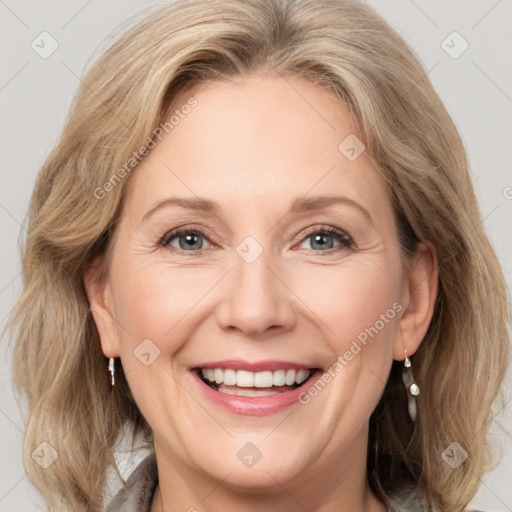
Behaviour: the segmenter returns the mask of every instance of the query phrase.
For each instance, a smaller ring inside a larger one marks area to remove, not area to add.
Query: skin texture
[[[346,109],[331,92],[299,78],[255,75],[230,82],[215,82],[189,90],[183,102],[193,95],[199,104],[150,152],[131,177],[117,230],[107,283],[98,282],[94,265],[86,274],[86,287],[105,356],[119,357],[139,408],[153,429],[160,481],[151,510],[171,512],[180,510],[217,511],[385,511],[366,484],[366,450],[369,418],[383,391],[393,359],[403,360],[405,347],[409,356],[415,353],[430,323],[436,290],[435,255],[421,243],[406,275],[403,268],[389,191],[365,152],[352,163],[337,149],[341,141],[357,131]],[[206,399],[187,367],[202,362],[229,359],[293,361],[326,370],[349,349],[353,340],[397,302],[402,308],[307,405],[296,404],[277,413],[259,417],[239,415],[219,408]],[[141,220],[155,205],[172,196],[211,199],[220,205],[216,214],[167,205]],[[300,213],[288,213],[294,199],[339,195],[358,203],[369,215],[347,202]],[[187,253],[185,237],[171,239],[167,247],[158,244],[164,235],[180,225],[206,232]],[[238,255],[236,248],[249,235],[264,249],[260,256],[250,264]],[[161,354],[147,367],[133,353],[143,339],[151,339]],[[263,455],[256,465],[248,469],[237,457],[237,451],[251,441]],[[348,247],[327,233],[323,246],[315,243],[315,234],[330,226],[344,230],[355,242]]]

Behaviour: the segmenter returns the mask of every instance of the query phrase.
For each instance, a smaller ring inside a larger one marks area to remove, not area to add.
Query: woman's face
[[[255,488],[332,479],[347,471],[357,473],[365,464],[368,420],[384,389],[393,357],[404,358],[399,330],[410,296],[404,278],[390,196],[383,180],[372,167],[355,134],[356,129],[345,107],[329,91],[299,78],[274,78],[254,76],[234,82],[215,82],[197,87],[183,97],[183,106],[192,95],[197,102],[194,108],[180,110],[179,120],[135,170],[130,182],[117,231],[103,304],[112,320],[95,313],[105,355],[119,357],[137,404],[153,430],[159,464],[245,488]],[[303,380],[311,374],[309,380],[297,388],[285,384]]]

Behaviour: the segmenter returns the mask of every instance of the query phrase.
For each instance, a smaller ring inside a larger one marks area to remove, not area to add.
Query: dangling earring
[[[110,357],[112,358],[109,358],[108,369],[111,379],[111,386],[114,386],[115,381],[114,370],[114,358]]]
[[[404,361],[404,365],[402,377],[403,382],[406,388],[407,393],[408,405],[408,410],[410,418],[414,422],[416,421],[417,413],[416,397],[419,395],[420,391],[419,387],[415,382],[411,368],[412,365],[410,359],[408,358],[406,349],[404,349],[405,357]]]

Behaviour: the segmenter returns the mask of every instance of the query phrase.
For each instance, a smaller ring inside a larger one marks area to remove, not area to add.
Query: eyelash
[[[314,234],[323,234],[332,235],[340,244],[340,246],[331,248],[327,250],[323,251],[312,249],[306,249],[312,251],[318,254],[329,254],[344,249],[352,249],[355,245],[353,240],[345,231],[329,226],[314,226],[307,229],[306,233],[295,239],[299,241],[304,241]],[[200,256],[203,249],[186,251],[169,245],[172,240],[186,234],[192,234],[199,235],[211,243],[206,232],[200,229],[192,229],[186,226],[171,231],[165,234],[160,241],[159,245],[172,251],[189,256]]]

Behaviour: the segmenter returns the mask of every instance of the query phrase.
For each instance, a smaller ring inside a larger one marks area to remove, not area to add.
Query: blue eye
[[[335,241],[336,241],[340,244],[336,247],[349,248],[353,246],[353,241],[346,233],[336,228],[330,227],[319,229],[314,227],[312,232],[304,240],[304,242],[310,240],[310,249],[321,252],[326,252],[331,249],[337,249],[334,245]]]
[[[177,248],[170,243],[175,239],[179,240],[177,249],[187,252],[199,250],[203,248],[203,244],[202,240],[205,236],[205,234],[199,231],[193,231],[187,228],[181,228],[167,234],[164,238],[161,243],[162,246]]]
[[[303,242],[310,241],[310,247],[306,249],[319,253],[330,253],[353,247],[354,243],[350,236],[342,230],[329,226],[323,227],[313,226],[306,235],[302,234],[300,240]],[[189,255],[200,255],[205,240],[209,241],[208,236],[202,230],[193,230],[186,227],[182,227],[167,233],[160,242],[161,246],[173,251],[184,253],[192,253]],[[173,243],[177,240],[177,246]],[[338,241],[338,245],[334,244]]]

